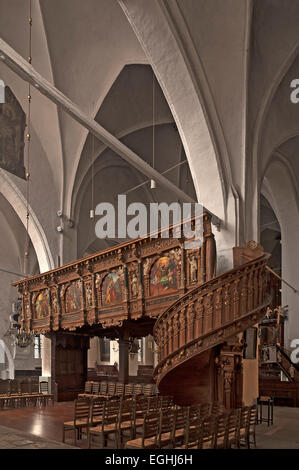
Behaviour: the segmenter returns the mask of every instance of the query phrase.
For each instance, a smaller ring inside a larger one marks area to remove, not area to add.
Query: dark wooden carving
[[[154,238],[147,237],[122,244],[94,255],[48,272],[14,283],[23,297],[22,326],[25,330],[32,330],[37,333],[48,333],[66,330],[73,331],[84,326],[98,325],[99,328],[108,328],[122,325],[124,321],[135,320],[146,317],[155,319],[174,302],[188,292],[214,276],[215,270],[215,243],[211,228],[211,216],[205,212],[201,220],[204,238],[201,248],[196,250],[184,250],[184,238],[172,238],[174,229],[170,228],[170,238]],[[35,313],[41,309],[36,306],[38,300],[44,301],[42,313]],[[27,298],[31,299],[28,304]]]
[[[214,393],[214,399],[221,401],[229,408],[239,406],[242,400],[242,345],[232,340],[237,334],[258,322],[264,315],[270,299],[266,294],[265,285],[265,268],[269,255],[264,254],[255,259],[221,275],[203,284],[186,294],[162,313],[155,324],[154,331],[155,341],[159,350],[159,362],[155,370],[154,375],[161,392],[174,395],[178,403],[189,404],[200,402],[200,397],[196,391],[198,388],[195,370],[201,362],[201,379],[217,384],[217,388]],[[194,393],[189,383],[189,391],[183,394],[178,391],[179,378],[182,374],[183,369],[186,376],[193,378]],[[216,367],[209,366],[210,356],[205,357],[203,353],[218,347]],[[204,377],[204,369],[208,375]]]

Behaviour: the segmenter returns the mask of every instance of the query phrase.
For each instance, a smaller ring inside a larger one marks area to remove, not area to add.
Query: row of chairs
[[[54,406],[54,395],[49,393],[48,388],[48,382],[39,382],[28,379],[26,380],[0,380],[0,409],[18,408],[28,406],[46,406],[50,400]]]
[[[171,410],[161,410],[159,416],[154,413],[147,413],[144,418],[141,437],[126,442],[125,448],[132,449],[159,449],[164,448],[187,449],[193,448],[200,449],[216,449],[239,448],[243,446],[250,448],[252,436],[254,446],[256,442],[255,428],[257,416],[257,405],[249,407],[245,407],[224,412],[212,412],[208,414],[195,407],[182,408],[178,408]]]
[[[78,394],[78,398],[82,398],[89,397],[92,395],[109,396],[121,396],[125,395],[132,396],[143,394],[149,396],[157,394],[157,388],[155,384],[137,384],[132,383],[126,384],[114,382],[105,382],[107,381],[95,382],[89,381],[85,383],[85,388],[84,393]]]
[[[110,433],[105,427],[118,421],[123,422],[124,417],[130,421],[130,428],[132,433],[130,437],[135,437],[136,418],[141,419],[146,412],[155,410],[166,409],[173,405],[172,397],[162,396],[157,395],[151,396],[146,396],[142,394],[134,396],[95,396],[91,399],[88,397],[81,397],[74,401],[74,419],[63,423],[63,442],[65,442],[65,436],[67,431],[73,431],[74,442],[75,446],[78,439],[82,438],[82,435],[88,434],[89,428],[94,428],[96,436],[99,430],[96,426],[100,426],[100,434],[104,434],[104,441]],[[142,426],[143,420],[137,424]],[[114,445],[118,445],[117,439]]]

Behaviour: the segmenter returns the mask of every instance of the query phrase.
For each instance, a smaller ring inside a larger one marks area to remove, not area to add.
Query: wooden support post
[[[129,346],[130,342],[129,341],[129,337],[127,332],[125,332],[119,340],[119,382],[124,384],[128,383],[129,377]]]

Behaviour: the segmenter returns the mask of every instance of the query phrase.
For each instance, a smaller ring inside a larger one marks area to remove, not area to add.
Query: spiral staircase
[[[154,376],[161,393],[174,396],[176,403],[184,405],[209,401],[219,401],[229,408],[240,406],[242,402],[242,356],[243,346],[240,334],[251,326],[255,325],[263,318],[270,300],[266,286],[266,264],[270,255],[265,254],[222,274],[202,284],[182,297],[161,314],[157,320],[154,329],[154,337],[159,350],[158,357],[158,363],[154,372]]]

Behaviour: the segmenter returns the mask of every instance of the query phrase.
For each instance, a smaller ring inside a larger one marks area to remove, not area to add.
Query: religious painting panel
[[[80,280],[75,282],[71,283],[69,287],[67,289],[65,295],[65,309],[66,313],[76,312],[77,311],[81,309],[82,309],[82,295],[81,284]]]
[[[102,305],[105,306],[118,303],[122,301],[122,290],[120,277],[114,272],[110,272],[105,278],[102,284]]]
[[[35,299],[34,304],[34,318],[37,319],[41,319],[47,317],[49,314],[49,297],[48,292],[45,290],[39,293],[38,293]]]
[[[150,272],[150,296],[156,296],[174,291],[178,289],[178,270],[177,261],[174,255],[170,253],[170,256],[164,256],[159,258],[153,265]]]

